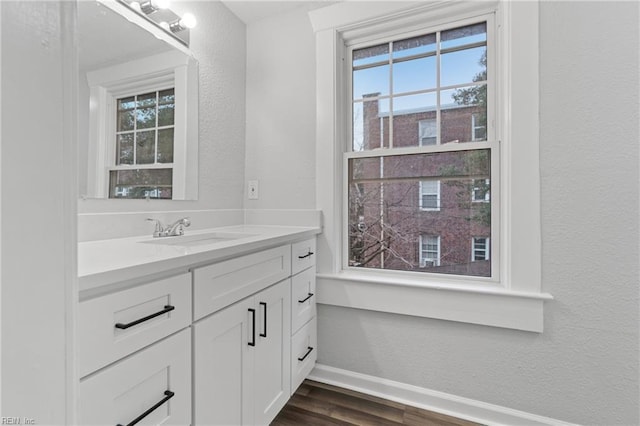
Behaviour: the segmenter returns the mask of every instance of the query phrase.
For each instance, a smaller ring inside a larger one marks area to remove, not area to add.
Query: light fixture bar
[[[188,47],[189,43],[190,29],[196,26],[196,19],[194,15],[190,13],[186,13],[181,17],[167,7],[169,6],[169,0],[116,0],[120,3],[125,5],[150,22],[162,29],[184,45]]]

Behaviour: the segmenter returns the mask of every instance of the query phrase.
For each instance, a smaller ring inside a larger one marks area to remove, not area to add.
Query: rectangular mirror
[[[186,47],[123,3],[112,0],[78,1],[79,81],[79,131],[80,195],[85,198],[197,200],[198,160],[198,63]]]

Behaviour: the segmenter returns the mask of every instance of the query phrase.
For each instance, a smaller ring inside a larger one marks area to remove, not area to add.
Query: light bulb
[[[134,10],[139,13],[141,13],[141,6],[139,2],[137,1],[131,1],[133,2],[129,3],[130,8]]]
[[[158,23],[159,26],[164,29],[168,31],[170,31],[170,24],[165,21],[162,21]]]
[[[179,25],[182,27],[190,29],[195,27],[197,25],[197,21],[194,15],[190,13],[185,13],[181,19],[180,18]]]
[[[165,9],[169,8],[170,4],[170,0],[153,0],[153,3],[155,7],[161,9]]]

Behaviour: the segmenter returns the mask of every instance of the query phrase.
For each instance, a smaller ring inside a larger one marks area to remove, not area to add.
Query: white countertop
[[[226,233],[244,233],[246,237],[190,246],[173,244],[175,240],[183,237],[166,237],[162,238],[144,237],[135,237],[85,242],[78,243],[78,271],[80,291],[95,289],[102,286],[175,271],[186,270],[193,266],[247,253],[311,237],[321,232],[319,227],[264,226],[248,225],[241,225],[193,231],[185,229],[185,236],[188,237],[215,232]],[[170,244],[163,244],[164,240]]]

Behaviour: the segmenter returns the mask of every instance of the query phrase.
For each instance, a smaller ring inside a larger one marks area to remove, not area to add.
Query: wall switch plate
[[[258,180],[249,180],[248,183],[248,199],[253,200],[258,200],[259,198],[259,191]]]

